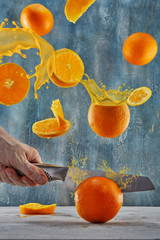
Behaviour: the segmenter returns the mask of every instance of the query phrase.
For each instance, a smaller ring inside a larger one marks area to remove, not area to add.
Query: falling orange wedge
[[[83,14],[95,1],[96,0],[67,0],[67,2],[65,6],[65,10],[64,10],[66,17],[68,20],[69,21],[75,23]]]
[[[141,105],[147,101],[151,96],[152,95],[152,91],[149,88],[145,87],[142,87],[135,89],[130,95],[127,100],[127,104],[131,106],[136,106]]]
[[[57,137],[63,135],[70,129],[71,125],[71,124],[68,120],[64,119],[64,116],[62,107],[60,102],[58,98],[57,100],[53,101],[52,104],[51,109],[55,117],[56,118],[50,118],[36,122],[34,123],[32,127],[32,131],[40,137],[44,138],[48,138]]]
[[[38,203],[27,203],[29,204],[21,205],[19,207],[22,214],[53,214],[54,211],[56,207],[56,204],[48,205],[42,205]]]

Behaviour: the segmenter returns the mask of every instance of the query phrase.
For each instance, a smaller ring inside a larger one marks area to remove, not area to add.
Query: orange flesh
[[[84,65],[81,59],[78,54],[73,51],[69,49],[64,49],[57,50],[55,56],[55,69],[53,69],[51,68],[51,64],[48,65],[48,74],[53,83],[61,87],[70,87],[74,86],[78,84],[82,78],[84,74]]]
[[[131,102],[135,102],[136,103],[140,102],[143,98],[147,97],[148,94],[144,91],[142,90],[137,90],[134,94],[129,97]]]
[[[21,102],[26,96],[29,90],[30,84],[30,82],[28,78],[27,79],[27,75],[23,68],[22,68],[18,65],[14,63],[7,63],[0,66],[0,103],[4,104],[5,105],[12,105]]]
[[[96,0],[67,0],[67,2],[65,8],[65,13],[66,17],[68,20],[69,21],[75,23],[82,15],[95,1]]]

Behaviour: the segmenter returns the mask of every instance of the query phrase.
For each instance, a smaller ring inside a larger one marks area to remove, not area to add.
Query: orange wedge
[[[29,204],[21,205],[19,207],[22,214],[53,214],[54,211],[56,207],[56,204],[48,205],[42,205],[38,203],[27,203]]]
[[[56,118],[50,118],[43,120],[37,122],[33,124],[32,129],[32,131],[40,137],[44,138],[48,138],[57,137],[63,135],[70,129],[71,125],[71,124],[68,120],[64,119],[64,116],[62,107],[60,102],[58,98],[57,100],[53,101],[52,104],[51,109],[55,117]]]
[[[142,87],[135,89],[128,98],[127,100],[127,104],[131,106],[136,106],[141,105],[147,101],[151,96],[152,95],[152,91],[149,88],[145,87]]]
[[[66,17],[68,20],[69,21],[75,23],[83,14],[95,1],[96,0],[67,0],[67,2],[65,6],[65,10],[64,10]]]
[[[66,88],[68,87],[72,87],[78,84],[82,78],[84,74],[84,65],[82,60],[77,53],[69,49],[64,48],[64,49],[57,50],[55,54],[55,65],[52,69],[49,65],[48,70],[48,74],[53,83],[60,87]],[[53,70],[53,68],[54,69],[54,73]]]

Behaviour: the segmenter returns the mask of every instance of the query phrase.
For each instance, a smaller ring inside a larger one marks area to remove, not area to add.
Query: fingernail
[[[46,182],[46,178],[44,176],[40,175],[36,180],[37,183],[40,184],[45,184]]]

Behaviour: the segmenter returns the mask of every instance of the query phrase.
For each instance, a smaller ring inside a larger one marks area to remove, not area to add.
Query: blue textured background
[[[44,37],[56,50],[62,48],[69,48],[77,52],[83,60],[85,67],[85,71],[90,77],[95,79],[97,83],[101,81],[105,84],[107,88],[116,88],[124,82],[128,86],[135,88],[142,86],[150,87],[154,94],[147,103],[141,106],[135,107],[130,107],[131,115],[131,120],[128,128],[121,136],[114,139],[102,138],[98,136],[90,129],[87,119],[87,114],[90,103],[90,98],[87,92],[82,85],[78,85],[72,88],[65,89],[57,87],[52,83],[47,84],[49,89],[44,86],[38,91],[39,99],[35,101],[33,87],[35,78],[31,79],[31,86],[29,94],[24,101],[16,105],[8,107],[0,104],[0,124],[14,137],[38,149],[43,161],[54,164],[66,165],[74,157],[78,160],[83,156],[88,157],[88,167],[95,169],[102,159],[108,161],[110,167],[117,171],[123,168],[123,166],[130,168],[132,173],[139,171],[144,175],[150,177],[156,187],[156,191],[124,194],[124,205],[141,205],[160,206],[160,162],[159,158],[160,154],[160,128],[159,124],[160,112],[159,82],[160,74],[160,54],[158,52],[154,60],[146,66],[135,66],[130,64],[123,58],[122,51],[123,44],[126,38],[131,34],[135,32],[145,32],[151,34],[160,46],[160,0],[97,0],[81,18],[74,24],[68,22],[64,14],[65,0],[44,0],[34,1],[28,0],[24,1],[16,0],[0,0],[0,21],[7,17],[10,21],[15,20],[20,27],[20,14],[24,7],[29,4],[39,2],[46,6],[53,14],[55,22],[53,30],[49,34]],[[70,198],[70,194],[66,192],[64,185],[60,182],[53,182],[43,186],[39,186],[35,188],[24,188],[10,186],[6,184],[0,184],[0,205],[14,205],[23,204],[29,202],[38,202],[48,204],[55,202],[59,205],[70,205],[74,203],[73,198]],[[53,116],[50,108],[52,100],[57,99],[58,97],[61,101],[66,119],[70,120],[72,124],[70,131],[65,135],[61,137],[48,140],[40,138],[31,132],[32,125],[35,121]],[[11,58],[5,57],[5,62],[14,62],[19,64],[29,73],[39,61],[35,51],[31,50],[28,54],[28,58],[24,59],[16,54]]]

